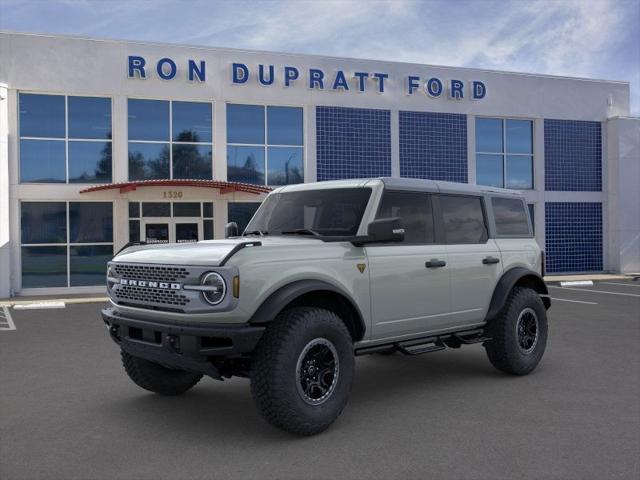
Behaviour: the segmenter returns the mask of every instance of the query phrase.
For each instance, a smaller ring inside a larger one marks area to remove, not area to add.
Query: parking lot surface
[[[8,311],[15,329],[0,330],[0,479],[179,479],[222,478],[255,479],[440,478],[463,479],[640,479],[640,282],[617,280],[587,287],[549,288],[553,303],[549,315],[550,335],[546,353],[538,369],[526,377],[509,377],[493,369],[480,345],[413,357],[397,355],[359,357],[352,394],[345,412],[328,431],[316,437],[298,438],[274,429],[260,418],[253,405],[247,379],[234,379],[222,383],[207,379],[181,397],[161,397],[139,389],[124,374],[116,345],[110,340],[99,316],[100,304],[68,305],[65,309]]]

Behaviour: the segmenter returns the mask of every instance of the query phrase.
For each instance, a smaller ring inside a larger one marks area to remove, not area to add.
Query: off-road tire
[[[312,435],[322,432],[334,422],[346,405],[351,387],[354,371],[354,357],[352,337],[341,319],[331,311],[313,307],[298,307],[283,311],[267,328],[256,349],[251,371],[251,389],[253,397],[259,411],[269,423],[288,432],[301,435]],[[322,403],[317,405],[310,405],[303,398],[303,394],[298,391],[298,378],[297,366],[306,346],[317,339],[326,339],[334,346],[338,359],[337,379],[332,391]]]
[[[544,353],[548,335],[548,327],[545,307],[538,293],[529,288],[515,287],[510,294],[504,307],[495,319],[491,320],[487,328],[487,333],[491,339],[484,344],[489,360],[495,368],[504,372],[515,375],[526,375],[536,368]],[[537,339],[529,352],[525,352],[519,345],[519,339],[517,329],[519,316],[523,313],[534,312],[537,319]]]
[[[158,394],[170,396],[182,394],[197,384],[202,377],[201,374],[179,370],[169,369],[158,364],[138,357],[133,356],[121,350],[122,362],[125,370],[130,379],[136,384],[142,388]]]

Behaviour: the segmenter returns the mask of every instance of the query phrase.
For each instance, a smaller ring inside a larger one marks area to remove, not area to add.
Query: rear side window
[[[529,226],[525,209],[525,205],[522,200],[514,198],[506,198],[492,197],[492,204],[496,227],[496,234],[499,236],[514,236],[521,237],[530,235]]]
[[[405,232],[404,244],[417,244],[434,243],[434,227],[431,196],[425,193],[409,192],[385,191],[376,218],[376,219],[398,217],[401,219]]]
[[[488,233],[483,212],[481,197],[450,195],[440,195],[440,202],[445,232],[446,244],[470,244],[485,243],[488,238]]]

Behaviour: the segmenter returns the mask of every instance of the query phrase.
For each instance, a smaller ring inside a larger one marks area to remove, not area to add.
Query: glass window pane
[[[140,206],[139,202],[130,202],[129,205],[129,217],[132,218],[139,218],[140,216]]]
[[[239,228],[239,232],[243,232],[246,227],[260,205],[260,203],[238,202],[228,202],[228,221],[237,223]]]
[[[213,218],[213,203],[211,202],[204,202],[203,205],[203,217],[206,218]]]
[[[526,120],[506,120],[506,143],[507,153],[523,153],[530,154],[533,152],[532,143],[532,121]]]
[[[128,99],[128,136],[129,140],[146,140],[169,141],[169,102],[165,101],[134,99]]]
[[[165,243],[169,243],[169,223],[147,223],[144,228],[145,230],[145,237],[144,241],[149,244]]]
[[[71,96],[67,98],[68,106],[68,126],[69,130],[68,135],[69,138],[95,139],[112,139],[111,126],[111,99],[99,97],[77,97]]]
[[[485,243],[488,237],[487,231],[484,218],[481,199],[478,197],[445,195],[441,195],[440,200],[445,230],[445,235],[447,244],[462,244]]]
[[[169,179],[169,144],[137,143],[129,142],[129,151],[128,155],[129,165],[129,180],[160,179]]]
[[[41,246],[39,247],[22,247],[21,251],[22,273],[22,288],[28,288],[57,287],[67,287],[67,246]]]
[[[163,202],[146,202],[142,204],[142,213],[143,217],[171,217],[171,204]]]
[[[227,104],[227,143],[255,144],[265,144],[264,119],[264,106],[252,105]]]
[[[533,172],[532,157],[525,155],[507,155],[507,161],[506,170],[507,180],[506,184],[507,188],[518,189],[533,189]]]
[[[111,202],[69,202],[69,217],[70,239],[70,243],[113,242],[113,207]]]
[[[528,208],[530,217],[531,223],[533,230],[534,234],[535,232],[535,205],[533,204],[527,204]]]
[[[207,179],[211,180],[213,176],[212,150],[211,146],[206,145],[184,144],[172,144],[173,160],[173,179]]]
[[[227,146],[227,176],[229,181],[257,184],[265,184],[264,172],[265,168],[264,147],[234,146]]]
[[[499,153],[503,152],[503,127],[501,119],[481,118],[476,118],[476,152],[482,152]]]
[[[103,285],[105,281],[107,262],[111,260],[113,256],[113,245],[93,245],[91,246],[74,246],[70,247],[70,286],[86,286]]]
[[[85,142],[69,141],[68,146],[69,178],[69,183],[110,183],[112,179],[112,142]]]
[[[201,217],[201,210],[200,203],[193,202],[185,203],[181,202],[173,203],[173,217]]]
[[[129,242],[139,242],[140,240],[140,221],[138,220],[130,220],[129,223]]]
[[[199,241],[199,227],[198,223],[175,223],[175,229],[176,243],[191,243]]]
[[[529,235],[529,227],[526,214],[525,205],[522,200],[513,198],[502,198],[494,197],[492,200],[493,211],[495,220],[497,234],[503,236],[515,235],[518,236]]]
[[[377,219],[399,217],[405,230],[405,237],[403,243],[414,244],[434,243],[434,224],[432,211],[431,198],[430,194],[387,191],[384,195],[376,216]]]
[[[269,106],[267,109],[267,123],[268,143],[274,145],[303,145],[303,109],[296,107],[285,107]]]
[[[20,140],[20,181],[23,183],[33,182],[34,183],[65,183],[65,142],[55,140],[51,141],[43,140]]]
[[[210,103],[192,102],[176,102],[172,103],[172,130],[173,140],[183,142],[212,142],[212,106]]]
[[[214,239],[214,231],[213,220],[204,220],[203,223],[203,240],[210,240]]]
[[[21,202],[21,240],[23,244],[40,243],[66,243],[66,204],[63,202]]]
[[[19,93],[20,137],[29,137],[65,138],[65,96],[51,95],[27,94]]]
[[[503,155],[481,154],[476,154],[476,184],[481,185],[500,187],[504,187],[503,178]]]
[[[303,166],[303,148],[299,147],[268,147],[268,185],[280,185],[304,183]]]

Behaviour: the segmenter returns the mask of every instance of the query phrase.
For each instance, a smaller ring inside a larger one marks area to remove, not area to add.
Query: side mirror
[[[230,222],[225,225],[225,238],[234,237],[240,236],[239,235],[239,231],[238,224],[235,222]]]
[[[367,243],[376,243],[401,242],[404,240],[405,230],[399,217],[395,217],[391,218],[387,218],[379,219],[369,223],[367,233],[369,238]]]

